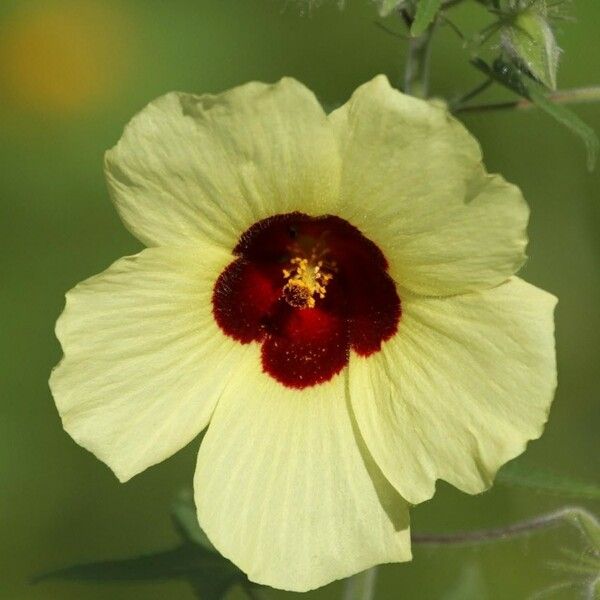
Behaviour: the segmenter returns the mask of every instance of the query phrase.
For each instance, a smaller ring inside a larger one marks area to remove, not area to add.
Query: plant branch
[[[553,102],[560,104],[582,104],[600,102],[600,86],[591,86],[558,91],[548,94],[548,98]],[[522,98],[517,100],[504,102],[481,104],[466,106],[459,106],[454,109],[454,113],[479,113],[502,110],[521,110],[534,108],[535,104],[532,101]]]
[[[460,29],[452,20],[448,18],[446,14],[442,11],[439,15],[439,17],[444,23],[450,27],[450,28],[463,43],[463,44],[467,44],[467,40],[465,36]]]
[[[587,537],[591,537],[589,530],[591,522],[599,526],[594,515],[579,507],[566,507],[553,512],[549,513],[502,527],[444,534],[412,534],[412,543],[419,545],[429,545],[433,546],[448,545],[476,544],[516,538],[540,530],[548,529],[566,523],[574,525]]]
[[[382,30],[384,32],[393,37],[404,40],[408,40],[409,36],[405,34],[399,33],[388,27],[383,23],[379,21],[374,21],[375,26]]]
[[[460,111],[461,107],[474,98],[489,88],[494,82],[494,81],[491,77],[486,79],[471,90],[450,104],[452,112],[456,112]]]
[[[417,37],[411,37],[408,42],[408,51],[406,59],[403,92],[422,98],[428,97],[429,83],[429,66],[431,50],[431,42],[433,33],[436,25],[433,22],[424,33]]]

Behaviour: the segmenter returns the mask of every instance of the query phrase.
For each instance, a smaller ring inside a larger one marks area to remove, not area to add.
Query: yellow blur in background
[[[3,22],[3,35],[0,41],[0,84],[6,101],[27,110],[64,116],[87,112],[113,98],[132,64],[134,25],[125,12],[100,1],[84,0],[72,0],[68,2],[39,2],[34,4],[22,3]]]

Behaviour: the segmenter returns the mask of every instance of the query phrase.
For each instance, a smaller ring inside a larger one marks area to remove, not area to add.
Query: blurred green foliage
[[[198,440],[170,460],[121,485],[103,464],[79,447],[63,432],[47,387],[48,373],[61,355],[52,331],[67,289],[125,254],[136,252],[141,246],[124,230],[107,196],[102,173],[102,152],[116,142],[126,121],[149,100],[171,89],[214,93],[252,79],[272,81],[286,74],[296,77],[313,89],[328,108],[342,103],[356,86],[380,72],[399,81],[406,44],[373,25],[379,18],[375,4],[367,0],[349,0],[343,12],[332,2],[304,15],[295,1],[275,0],[4,0],[0,5],[0,316],[0,598],[21,600],[54,598],[83,600],[194,598],[186,582],[111,584],[49,582],[31,586],[28,581],[33,575],[71,564],[138,555],[176,544],[168,510],[175,492],[191,482]],[[576,137],[542,114],[532,111],[465,116],[465,123],[481,141],[488,167],[521,186],[532,208],[530,258],[523,276],[560,297],[557,319],[559,389],[545,435],[528,449],[527,462],[597,483],[599,470],[600,388],[600,172],[587,173],[584,153]],[[475,549],[415,549],[414,563],[382,567],[378,588],[378,600],[461,598],[519,599],[562,582],[548,562],[561,557],[561,547],[581,544],[577,534],[563,528],[530,539]],[[469,497],[440,482],[435,499],[411,511],[416,531],[442,531],[495,526],[560,507],[564,499],[501,486],[479,497]],[[579,21],[559,26],[558,41],[564,51],[558,78],[559,88],[595,83],[600,71],[599,3],[579,2],[572,10]],[[482,80],[449,27],[441,27],[433,44],[432,93],[448,98],[457,97]],[[482,13],[469,1],[456,15],[458,26],[477,27]],[[600,132],[600,105],[573,109]],[[311,599],[339,597],[339,583],[307,595]],[[508,93],[494,87],[482,98],[500,100]],[[552,598],[574,598],[573,589],[558,590]],[[598,514],[600,502],[586,499],[583,504]],[[283,598],[286,594],[269,590],[268,598]],[[386,23],[400,31],[392,16]]]

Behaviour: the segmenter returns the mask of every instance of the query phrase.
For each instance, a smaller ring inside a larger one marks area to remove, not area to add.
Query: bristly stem
[[[555,511],[501,527],[486,529],[448,533],[412,533],[411,538],[413,544],[428,546],[464,545],[488,543],[496,541],[513,539],[547,529],[566,524],[576,527],[595,549],[600,548],[600,523],[594,514],[583,508],[576,506],[568,506]],[[343,595],[343,600],[374,600],[377,572],[377,566],[346,579]]]
[[[376,566],[357,574],[351,577],[346,580],[344,589],[343,600],[374,600],[377,574],[377,568]]]
[[[554,102],[560,104],[580,104],[600,102],[600,86],[591,86],[558,91],[548,94],[548,98]],[[504,102],[459,106],[454,109],[454,113],[482,113],[491,111],[506,110],[521,110],[534,108],[535,104],[529,100],[522,98],[517,100]]]
[[[422,98],[427,98],[429,90],[429,67],[431,51],[431,43],[434,30],[436,25],[434,23],[428,27],[424,33],[419,36],[410,38],[408,42],[408,50],[405,67],[403,91],[408,94]]]
[[[439,17],[445,18],[444,11],[461,4],[466,0],[443,0],[442,9],[433,21],[421,35],[415,37],[409,36],[408,41],[408,47],[402,88],[405,93],[421,98],[427,98],[429,93],[429,80],[431,45],[433,34],[437,26]],[[407,8],[399,9],[399,13],[410,32],[414,19],[414,14]],[[455,28],[454,24],[450,23],[451,27],[463,38],[459,30]]]
[[[586,537],[592,538],[600,533],[600,525],[593,514],[580,507],[566,507],[553,512],[549,513],[502,527],[469,531],[463,531],[445,534],[423,534],[413,533],[411,537],[413,544],[434,546],[476,544],[511,539],[545,529],[568,523],[576,526]]]

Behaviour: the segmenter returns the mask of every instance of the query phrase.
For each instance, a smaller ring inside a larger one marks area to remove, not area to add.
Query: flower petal
[[[402,496],[412,503],[421,502],[433,496],[436,478],[442,478],[467,493],[478,493],[490,486],[499,467],[522,452],[528,440],[541,436],[556,385],[553,310],[557,299],[517,278],[513,278],[495,289],[448,298],[405,298],[398,334],[383,346],[382,352],[365,359],[352,355],[349,368],[351,402],[362,434],[377,464]]]
[[[112,196],[124,222],[139,239],[148,245],[181,245],[197,239],[209,239],[230,249],[236,245],[239,235],[255,222],[274,214],[299,210],[313,214],[331,213],[338,198],[340,160],[332,130],[322,109],[312,92],[293,79],[284,79],[274,85],[250,83],[218,95],[197,96],[180,93],[170,93],[149,104],[128,125],[120,142],[106,154],[105,169]]]
[[[211,311],[212,286],[221,269],[231,260],[231,254],[219,249],[174,249],[154,248],[117,261],[106,271],[81,283],[68,293],[66,307],[57,324],[57,336],[61,342],[65,357],[52,373],[50,384],[65,429],[75,440],[110,466],[120,480],[124,481],[148,467],[165,459],[184,446],[206,426],[231,369],[247,349],[221,333],[214,321]]]
[[[417,293],[432,295],[446,295],[497,285],[516,272],[525,260],[527,207],[518,188],[506,182],[499,176],[486,175],[482,165],[480,147],[468,131],[441,106],[405,95],[391,88],[386,78],[379,76],[356,91],[348,103],[329,116],[335,128],[342,155],[341,216],[347,219],[380,247],[390,263],[390,273],[399,286]]]
[[[383,477],[366,450],[350,414],[345,391],[346,377],[338,374],[331,382],[300,390],[285,388],[260,371],[259,347],[252,345],[256,355],[243,362],[220,399],[200,449],[195,479],[195,495],[200,523],[217,549],[246,572],[252,581],[288,590],[305,591],[353,574],[378,563],[409,560],[411,556],[407,506]]]

